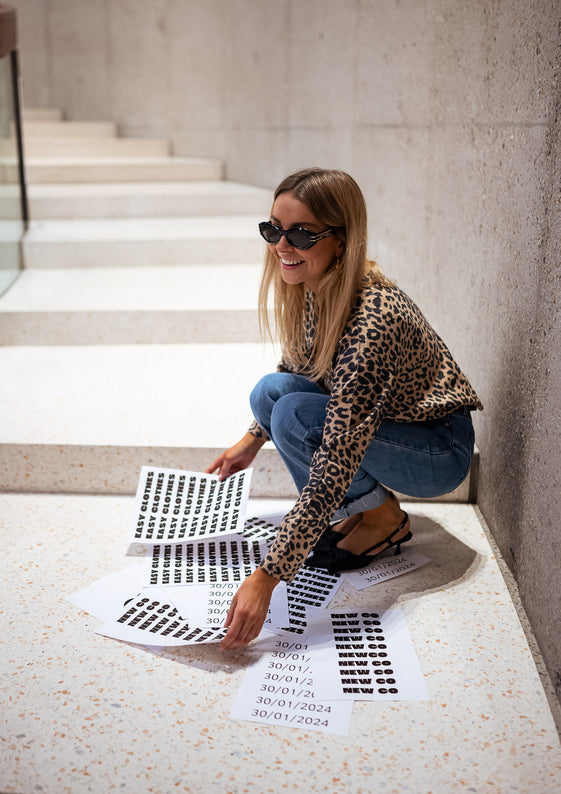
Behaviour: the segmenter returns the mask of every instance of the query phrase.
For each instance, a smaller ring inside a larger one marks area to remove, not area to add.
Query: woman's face
[[[282,277],[287,284],[304,284],[314,292],[317,288],[320,280],[336,256],[342,254],[342,243],[333,235],[320,240],[308,250],[302,250],[292,247],[283,235],[277,244],[268,244],[271,251],[278,259]],[[270,219],[273,224],[285,230],[296,227],[302,227],[315,234],[325,231],[328,227],[316,219],[304,203],[299,200],[290,192],[284,192],[279,195],[274,203]]]

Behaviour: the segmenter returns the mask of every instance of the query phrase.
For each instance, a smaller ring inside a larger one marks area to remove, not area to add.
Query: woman
[[[225,625],[229,628],[220,648],[229,650],[249,643],[261,631],[273,589],[280,580],[290,581],[304,563],[335,571],[363,567],[379,554],[411,539],[410,520],[388,488],[416,497],[431,497],[450,492],[467,476],[474,442],[470,411],[483,406],[446,347],[413,302],[366,257],[367,219],[364,199],[356,182],[345,172],[307,168],[288,177],[277,188],[269,222],[260,223],[260,232],[268,244],[259,302],[260,319],[268,331],[267,294],[274,285],[276,326],[284,353],[277,372],[266,376],[255,386],[250,399],[255,420],[243,439],[220,455],[206,471],[224,477],[249,466],[267,438],[274,442],[292,475],[300,495],[293,509],[287,514],[262,565],[241,586],[233,600]]]

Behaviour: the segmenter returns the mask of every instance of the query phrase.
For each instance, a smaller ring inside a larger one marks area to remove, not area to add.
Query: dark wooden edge
[[[6,4],[0,3],[0,58],[4,57],[17,49],[17,39],[16,12],[15,8]]]

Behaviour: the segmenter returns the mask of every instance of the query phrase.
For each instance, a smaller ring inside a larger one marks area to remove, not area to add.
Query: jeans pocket
[[[430,451],[432,455],[448,454],[454,449],[455,443],[453,429],[449,418],[435,420],[431,427],[430,442]]]

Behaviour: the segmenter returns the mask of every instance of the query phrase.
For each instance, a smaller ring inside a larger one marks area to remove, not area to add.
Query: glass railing
[[[6,290],[16,278],[22,266],[22,240],[26,228],[28,216],[23,161],[23,152],[21,128],[21,109],[19,83],[19,74],[16,31],[16,10],[0,2],[0,294]]]

